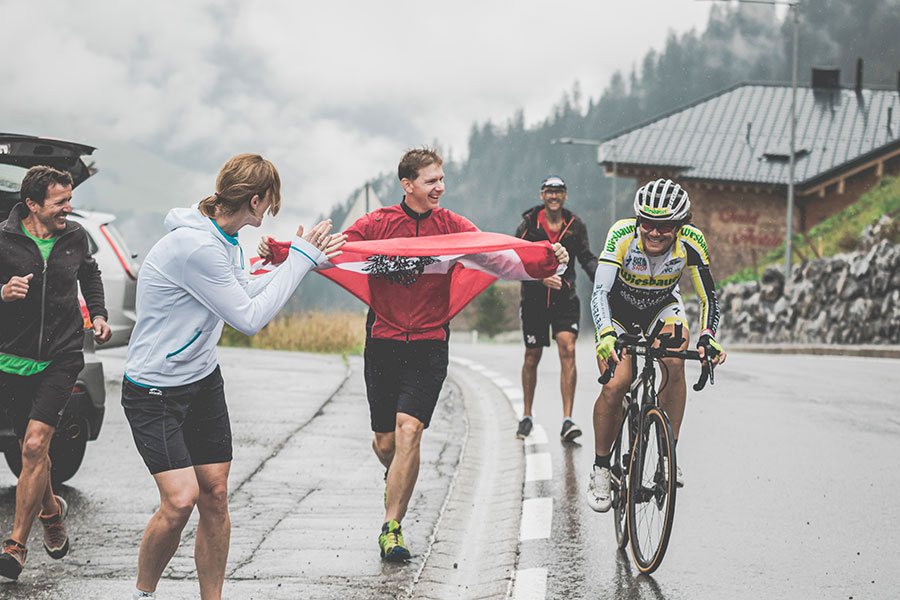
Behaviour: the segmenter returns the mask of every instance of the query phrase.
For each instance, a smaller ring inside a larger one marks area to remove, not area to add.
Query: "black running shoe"
[[[563,442],[571,442],[582,435],[582,431],[571,419],[567,418],[563,422],[560,437]]]
[[[531,417],[526,416],[522,418],[518,425],[517,436],[518,439],[525,439],[530,433],[532,429],[533,425],[533,421]]]

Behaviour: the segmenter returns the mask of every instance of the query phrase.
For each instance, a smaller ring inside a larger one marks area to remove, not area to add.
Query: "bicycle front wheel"
[[[658,406],[651,406],[644,414],[640,434],[635,441],[629,468],[628,505],[628,526],[633,558],[640,571],[649,574],[656,570],[664,557],[671,532],[675,509],[677,465],[675,459],[674,438],[668,418]]]

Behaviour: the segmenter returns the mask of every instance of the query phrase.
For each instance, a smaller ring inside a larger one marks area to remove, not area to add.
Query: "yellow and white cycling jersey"
[[[666,304],[681,304],[677,287],[683,273],[687,270],[700,300],[701,310],[701,332],[714,336],[718,325],[719,313],[713,281],[709,269],[709,256],[707,244],[701,231],[692,225],[683,225],[677,233],[674,243],[665,255],[651,256],[645,254],[636,218],[619,220],[610,229],[602,252],[599,257],[591,303],[592,314],[598,337],[614,330],[613,318],[621,323],[620,313],[647,315],[651,313],[656,314]],[[633,319],[639,323],[646,319]]]

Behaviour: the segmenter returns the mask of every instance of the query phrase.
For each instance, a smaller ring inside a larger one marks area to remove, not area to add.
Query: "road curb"
[[[795,354],[866,357],[900,359],[900,346],[890,345],[837,345],[815,344],[729,344],[726,349],[730,352],[763,353],[774,354]]]
[[[516,419],[510,404],[500,388],[488,379],[458,364],[452,364],[449,377],[461,391],[467,422],[467,436],[453,485],[436,527],[435,535],[423,568],[414,582],[410,598],[446,599],[508,597],[512,589],[518,548],[524,472],[524,454],[522,446],[515,437]]]

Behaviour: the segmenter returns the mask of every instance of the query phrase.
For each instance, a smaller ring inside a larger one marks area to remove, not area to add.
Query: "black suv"
[[[80,373],[51,444],[50,455],[52,463],[51,476],[54,483],[60,483],[72,477],[80,467],[88,441],[97,439],[103,422],[105,399],[103,365],[95,356],[92,330],[86,317],[84,350],[85,366]],[[93,153],[94,147],[57,140],[0,133],[0,222],[4,221],[13,206],[20,201],[19,190],[22,179],[30,166],[47,165],[72,173],[74,187],[78,185],[94,173],[81,157]],[[17,438],[3,410],[0,410],[0,447],[11,470],[17,477],[21,469],[21,452]],[[81,300],[83,314],[87,310]]]

